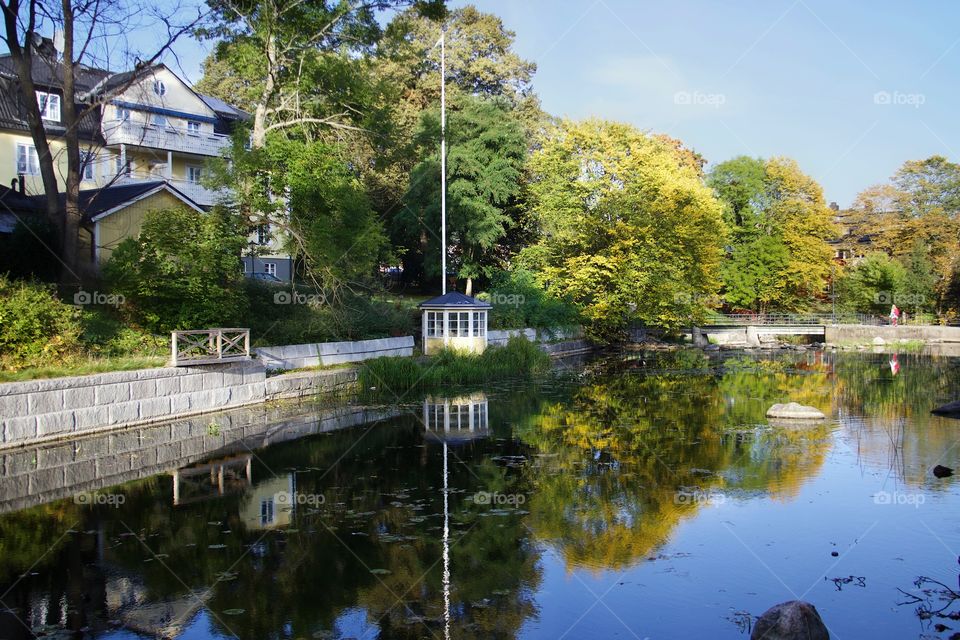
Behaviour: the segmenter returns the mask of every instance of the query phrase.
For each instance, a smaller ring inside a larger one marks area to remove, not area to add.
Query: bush
[[[78,310],[60,301],[51,286],[24,282],[14,282],[0,274],[0,367],[6,370],[16,370],[29,366],[40,366],[71,359],[80,353],[80,336],[82,329]]]
[[[165,333],[172,330],[235,326],[246,317],[247,299],[243,291],[240,252],[247,243],[238,218],[220,207],[206,214],[184,208],[150,211],[145,217],[139,238],[123,240],[104,267],[104,274],[113,291],[124,296],[130,318],[155,333]]]
[[[428,390],[444,386],[476,384],[511,378],[530,378],[549,369],[551,358],[536,345],[521,337],[513,337],[504,347],[494,346],[479,355],[462,353],[446,349],[425,364],[411,358],[383,357],[364,362],[361,366],[358,379],[362,389],[368,390],[375,389],[378,393],[398,394],[413,390]]]
[[[490,291],[477,295],[478,299],[491,303],[493,307],[490,313],[490,328],[553,328],[574,326],[581,324],[580,314],[572,304],[549,295],[537,282],[533,272],[523,269],[516,269],[511,271],[502,271],[494,275],[491,281]]]

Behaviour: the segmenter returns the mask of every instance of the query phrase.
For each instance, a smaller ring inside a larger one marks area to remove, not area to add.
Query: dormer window
[[[200,122],[194,121],[187,121],[187,133],[191,135],[200,135],[200,126],[201,128]]]
[[[60,96],[56,94],[41,92],[37,92],[38,103],[42,119],[59,122],[61,118],[60,109]]]
[[[153,83],[153,90],[155,94],[161,97],[165,95],[166,91],[166,87],[164,82],[160,80],[155,80]]]

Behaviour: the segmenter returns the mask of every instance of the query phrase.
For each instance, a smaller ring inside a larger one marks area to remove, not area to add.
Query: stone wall
[[[930,343],[960,343],[960,327],[932,326],[902,326],[896,327],[888,326],[841,325],[829,326],[825,326],[825,342],[829,344],[841,344],[848,342],[870,343],[876,337],[882,338],[885,342],[910,341],[918,340]]]
[[[78,434],[153,422],[251,404],[265,400],[265,369],[258,361],[241,362],[190,367],[169,367],[0,384],[0,419],[2,423],[1,447],[68,437]]]
[[[582,337],[583,333],[581,328],[577,327],[572,329],[556,329],[550,330],[529,328],[521,329],[493,330],[488,331],[488,345],[496,345],[501,346],[506,344],[512,336],[522,336],[531,342],[542,343],[556,341],[563,341],[576,340]]]
[[[337,342],[265,347],[255,349],[256,355],[267,369],[284,370],[351,363],[383,356],[413,356],[414,336],[399,337],[349,342]]]

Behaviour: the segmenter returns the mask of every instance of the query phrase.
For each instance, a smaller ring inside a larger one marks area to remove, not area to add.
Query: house
[[[163,64],[118,73],[82,66],[76,72],[78,111],[93,103],[104,103],[82,121],[79,133],[82,157],[81,190],[87,193],[85,202],[109,201],[119,207],[127,196],[137,198],[138,211],[117,217],[118,209],[87,211],[83,219],[89,226],[90,257],[97,263],[106,259],[118,239],[105,229],[116,229],[122,219],[125,238],[137,235],[147,201],[170,204],[174,200],[206,209],[229,198],[229,193],[211,189],[203,182],[211,160],[228,157],[233,143],[231,135],[249,115],[217,98],[201,95]],[[19,190],[27,196],[43,194],[38,155],[29,130],[15,65],[9,54],[0,55],[0,185],[20,184]],[[59,54],[51,41],[45,38],[34,48],[32,75],[62,190],[67,172],[62,113],[63,85],[59,67]],[[258,229],[251,235],[251,255],[244,257],[244,272],[267,272],[289,280],[291,259],[281,251],[279,242],[270,229]],[[104,198],[93,197],[93,190],[111,189]],[[141,186],[131,190],[113,190],[127,185]],[[158,190],[158,181],[169,187]],[[96,233],[97,222],[104,232]]]

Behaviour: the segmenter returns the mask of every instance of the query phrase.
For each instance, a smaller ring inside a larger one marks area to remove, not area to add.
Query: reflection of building
[[[171,475],[173,480],[173,504],[176,506],[204,500],[210,497],[217,497],[241,491],[251,484],[251,454],[241,454],[232,457],[215,460],[173,471]]]
[[[243,500],[239,509],[239,516],[248,529],[269,529],[287,526],[292,522],[296,499],[296,485],[294,473],[290,473],[263,481],[252,487]]]
[[[157,638],[177,638],[190,624],[204,606],[210,591],[204,590],[188,593],[178,598],[162,599],[151,599],[150,594],[141,577],[124,573],[111,576],[106,580],[105,589],[107,612],[112,620],[118,621],[121,626],[127,630]]]
[[[453,398],[435,398],[429,397],[424,400],[423,413],[423,420],[426,427],[427,436],[447,441],[464,440],[487,437],[489,433],[488,400],[484,393],[476,393],[472,395]]]

